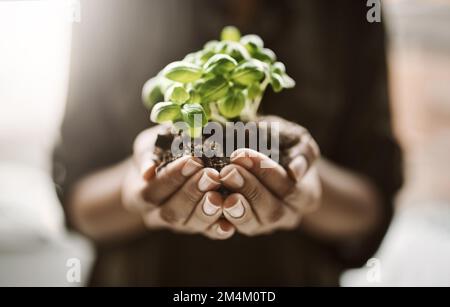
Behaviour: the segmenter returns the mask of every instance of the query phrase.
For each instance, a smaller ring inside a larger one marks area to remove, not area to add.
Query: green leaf
[[[228,26],[224,28],[221,33],[221,40],[224,41],[233,41],[237,42],[240,40],[241,34],[238,28],[237,28],[233,26]]]
[[[184,83],[189,83],[197,80],[201,78],[203,73],[201,67],[195,64],[183,61],[178,61],[170,64],[165,67],[162,72],[165,77],[173,81]]]
[[[272,88],[276,94],[277,93],[280,92],[283,88],[283,81],[284,83],[282,76],[276,73],[272,73],[271,76],[271,84]]]
[[[144,84],[142,91],[142,99],[145,107],[149,109],[151,109],[155,103],[156,104],[159,100],[160,102],[164,97],[163,93],[162,93],[160,81],[159,77],[155,77],[150,79]]]
[[[246,35],[241,38],[240,43],[247,48],[251,55],[259,49],[261,49],[264,47],[264,43],[262,39],[258,35],[252,34],[248,35]]]
[[[286,71],[285,65],[281,62],[276,62],[272,65],[271,69],[273,72],[281,75],[285,73]]]
[[[212,41],[208,41],[205,45],[204,44],[203,51],[207,52],[210,51],[214,51],[216,47],[219,42],[220,41],[214,40],[210,40]]]
[[[295,81],[285,73],[277,73],[275,69],[272,69],[272,71],[270,75],[270,79],[272,87],[275,92],[279,92],[284,88],[288,89],[289,88],[293,88],[295,85]]]
[[[247,97],[251,100],[253,100],[262,95],[262,91],[259,83],[255,83],[251,85],[247,88]]]
[[[232,72],[231,77],[232,81],[245,86],[249,86],[254,83],[258,82],[265,76],[264,69],[264,65],[257,60],[250,60],[241,64]]]
[[[177,84],[177,83],[173,81],[166,78],[160,74],[159,77],[159,81],[161,90],[164,96],[165,93],[172,85]],[[160,101],[162,101],[161,99]]]
[[[265,48],[263,48],[258,50],[253,54],[253,57],[261,61],[271,64],[275,62],[276,60],[276,55],[271,49]]]
[[[219,53],[228,54],[238,62],[252,58],[246,48],[239,43],[238,42],[228,41],[222,41],[217,44],[215,48],[214,52]]]
[[[201,96],[195,89],[191,89],[189,92],[189,96],[190,96],[189,100],[186,102],[191,103],[201,103]]]
[[[174,120],[180,116],[180,107],[179,105],[172,102],[158,102],[153,108],[150,116],[151,120],[152,121],[156,123],[161,123],[170,122]]]
[[[166,91],[164,100],[165,99],[167,101],[171,101],[176,103],[181,104],[187,101],[190,97],[190,95],[182,85],[178,84],[174,84]]]
[[[202,102],[208,102],[215,101],[223,97],[228,93],[229,87],[229,83],[226,79],[221,76],[217,76],[213,78],[208,80],[207,80],[199,85],[198,90],[202,98]]]
[[[193,63],[193,64],[197,63],[199,57],[199,53],[201,52],[193,52],[188,54],[183,58],[183,60],[181,61],[186,62]]]
[[[224,54],[217,54],[213,56],[205,63],[204,68],[205,73],[214,73],[219,75],[224,74],[234,69],[237,65],[237,63],[235,59],[228,55]]]
[[[204,110],[206,115],[207,115],[207,118],[210,118],[212,113],[211,110],[210,104],[208,101],[207,103],[203,103],[201,104]]]
[[[205,63],[213,56],[216,54],[215,52],[211,51],[205,51],[204,53],[203,51],[197,63],[199,63],[203,65]]]
[[[202,136],[203,128],[204,127],[189,127],[189,135],[193,138],[198,138]]]
[[[184,104],[181,109],[181,113],[183,121],[191,128],[196,127],[203,127],[208,121],[208,119],[205,112],[203,108],[200,104]]]
[[[293,79],[289,76],[287,74],[283,74],[282,76],[283,80],[283,87],[287,89],[295,87],[296,83],[294,79]]]
[[[240,91],[237,91],[229,95],[222,99],[218,102],[218,107],[221,114],[227,118],[233,118],[238,117],[245,106],[245,98],[244,94]]]

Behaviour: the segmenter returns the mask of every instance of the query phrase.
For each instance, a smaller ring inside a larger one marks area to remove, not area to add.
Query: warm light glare
[[[71,29],[71,21],[68,17],[68,1],[0,1],[0,135],[1,159],[25,160],[36,163],[40,163],[35,156],[26,153],[44,145],[46,154],[53,143],[62,112],[66,93],[68,76]]]

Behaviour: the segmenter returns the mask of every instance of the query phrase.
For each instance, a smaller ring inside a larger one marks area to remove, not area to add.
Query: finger
[[[307,160],[304,155],[299,155],[291,160],[286,168],[289,175],[289,177],[298,182],[302,179],[307,172],[309,165]]]
[[[144,130],[138,134],[134,142],[133,146],[133,150],[134,154],[136,154],[135,158],[137,163],[140,163],[140,154],[147,152],[153,152],[155,142],[159,134],[163,134],[168,132],[169,126],[165,125],[158,125],[145,130]]]
[[[137,166],[142,176],[146,180],[150,180],[155,174],[156,166],[155,162],[154,145],[158,136],[158,134],[163,133],[169,128],[165,125],[158,125],[143,131],[137,136],[133,145],[133,159]]]
[[[200,202],[196,206],[192,214],[188,219],[184,225],[196,232],[203,232],[207,230],[211,225],[219,219],[222,214],[222,205],[223,201],[222,197],[220,193],[215,191],[208,191],[204,196]]]
[[[248,202],[242,194],[235,193],[228,196],[223,203],[223,213],[229,222],[234,225],[237,231],[248,236],[256,234],[258,230],[261,226],[259,221],[253,210]]]
[[[271,129],[273,123],[278,123],[279,127],[278,127],[280,142],[279,146],[281,151],[291,148],[295,145],[300,142],[302,136],[309,134],[307,130],[303,127],[295,123],[287,121],[277,116],[262,116],[260,121],[270,123]]]
[[[157,204],[161,204],[162,203],[175,192],[181,188],[192,175],[202,169],[203,167],[202,161],[198,158],[190,156],[184,156],[168,164],[159,171],[153,179],[149,181],[146,187],[143,191],[143,196],[144,200]]]
[[[319,177],[317,173],[317,168],[313,166],[309,171],[304,177],[289,194],[287,194],[283,201],[288,204],[296,211],[300,213],[309,213],[315,211],[319,207],[322,191]]]
[[[235,227],[228,221],[222,218],[221,218],[207,229],[203,234],[207,237],[214,240],[225,240],[230,238],[234,235],[235,231]]]
[[[158,133],[162,127],[156,126],[145,130],[139,133],[134,142],[133,147],[133,161],[137,166],[141,174],[145,179],[149,179],[155,174],[154,170],[156,167],[154,161],[154,146]],[[153,171],[149,170],[153,167]]]
[[[134,160],[134,164],[135,164],[141,178],[146,181],[149,181],[155,177],[156,173],[157,166],[155,162],[156,161],[153,152],[147,152],[141,154],[139,159],[140,163],[136,162],[136,157]]]
[[[243,167],[249,171],[258,178],[260,182],[264,184],[270,191],[280,197],[282,197],[292,189],[295,184],[295,182],[288,174],[285,168],[267,156],[252,149],[243,148],[235,151],[230,155],[230,161]]]
[[[320,151],[318,145],[314,140],[309,133],[305,132],[301,137],[299,143],[294,146],[288,151],[289,159],[290,160],[287,167],[288,174],[296,181],[300,180],[306,174],[308,170],[314,163],[320,155]]]
[[[162,219],[169,223],[176,225],[184,224],[190,216],[197,204],[201,201],[204,196],[205,192],[211,191],[217,189],[220,185],[219,178],[219,174],[215,169],[205,168],[195,174],[175,193],[165,202],[160,206],[160,215]]]
[[[140,175],[138,171],[135,167],[129,167],[129,170],[125,176],[124,180],[124,184],[122,186],[121,195],[122,203],[126,209],[136,212],[142,212],[150,210],[155,208],[155,204],[145,201],[142,196],[142,192],[147,188],[147,183]]]
[[[242,194],[249,202],[252,208],[263,225],[264,224],[268,223],[270,224],[278,222],[287,212],[287,208],[280,199],[273,194],[251,173],[239,165],[228,165],[222,169],[220,175],[222,184],[229,189],[235,192]]]

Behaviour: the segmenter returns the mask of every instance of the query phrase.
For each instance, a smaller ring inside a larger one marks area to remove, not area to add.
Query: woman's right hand
[[[133,156],[128,172],[122,185],[122,202],[126,209],[140,213],[147,227],[151,229],[166,228],[179,232],[188,233],[200,233],[212,239],[228,239],[236,232],[234,226],[221,217],[223,199],[220,193],[216,191],[220,186],[220,180],[219,173],[214,169],[204,167],[200,158],[185,156],[170,163],[156,173],[156,165],[153,159],[154,146],[158,133],[163,126],[155,126],[140,133],[135,140]]]

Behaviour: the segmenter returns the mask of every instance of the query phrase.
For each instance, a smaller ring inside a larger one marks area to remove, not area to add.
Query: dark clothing
[[[121,161],[131,155],[134,136],[150,125],[148,112],[142,107],[140,94],[143,83],[171,61],[180,59],[189,52],[200,49],[207,40],[217,39],[223,25],[236,24],[244,33],[258,33],[286,65],[288,72],[297,82],[296,88],[274,95],[268,91],[263,101],[262,113],[278,115],[307,127],[318,142],[325,157],[339,165],[365,175],[375,183],[383,197],[387,222],[390,215],[392,197],[401,184],[399,150],[391,135],[389,107],[387,97],[383,26],[378,23],[370,24],[365,20],[367,8],[361,1],[308,0],[304,1],[206,1],[202,0],[120,1],[82,1],[81,23],[74,25],[73,46],[68,104],[62,130],[62,139],[55,152],[55,179],[60,188],[62,200],[74,183],[86,174]],[[195,235],[174,234],[168,231],[153,231],[133,241],[98,248],[98,259],[91,282],[96,285],[255,285],[336,285],[340,272],[346,264],[343,260],[347,255],[335,247],[316,241],[305,234],[300,230],[249,238],[238,235],[227,241],[214,241]],[[359,260],[373,252],[387,224],[374,236]],[[239,2],[241,15],[231,8]]]

